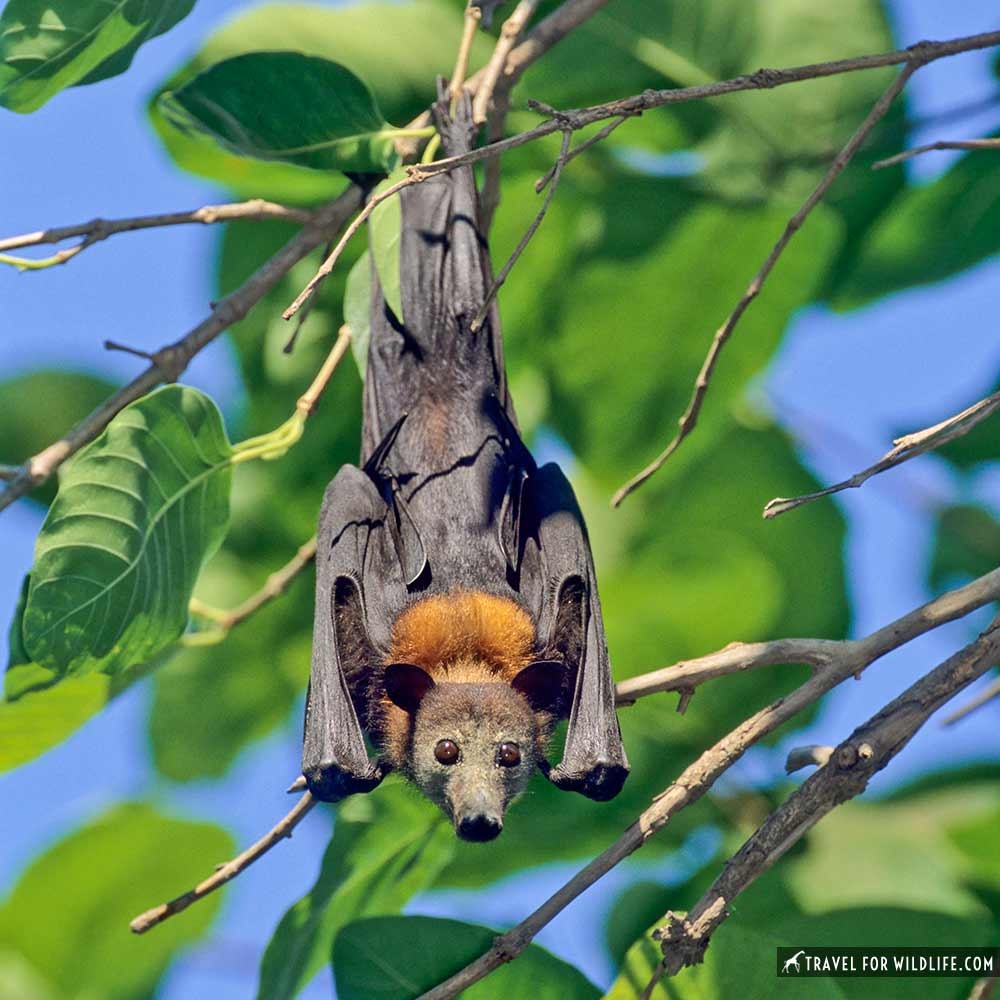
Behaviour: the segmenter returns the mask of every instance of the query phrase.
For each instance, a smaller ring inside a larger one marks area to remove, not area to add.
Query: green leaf
[[[438,809],[399,783],[381,787],[376,797],[350,800],[340,807],[333,838],[325,854],[316,883],[309,892],[286,912],[270,941],[262,961],[258,995],[261,1000],[279,1000],[295,997],[329,960],[335,936],[348,923],[361,917],[398,912],[413,895],[429,887],[450,857],[455,843],[455,834]]]
[[[804,911],[813,912],[856,907],[886,906],[935,912],[972,920],[984,918],[984,906],[963,883],[954,848],[944,826],[983,816],[984,802],[996,802],[995,789],[969,796],[960,789],[929,794],[887,804],[852,802],[839,807],[809,834],[808,851],[787,860],[783,878]],[[844,879],[845,864],[850,866],[851,878]]]
[[[32,663],[9,670],[6,677],[7,690],[19,691],[18,699],[0,701],[0,772],[10,770],[34,759],[64,740],[104,707],[111,696],[111,678],[98,674],[68,679],[55,684],[44,679],[53,676]]]
[[[316,169],[380,172],[392,168],[397,157],[389,128],[365,83],[339,63],[294,52],[256,52],[231,58],[210,67],[179,88],[161,96],[160,105],[172,125],[183,131],[202,131],[232,153],[253,158],[282,161]]]
[[[222,777],[247,745],[267,735],[286,721],[307,681],[311,646],[312,573],[303,573],[291,592],[257,612],[248,621],[234,629],[221,644],[179,648],[156,674],[148,728],[153,761],[159,773],[177,782]]]
[[[420,113],[435,99],[435,75],[450,73],[462,27],[461,9],[433,0],[408,3],[358,3],[334,8],[303,4],[272,4],[252,9],[232,19],[206,41],[198,54],[160,89],[177,89],[199,72],[223,60],[249,52],[281,49],[335,61],[366,81],[388,122],[404,123]],[[330,197],[343,187],[344,178],[288,164],[247,159],[227,153],[202,134],[184,134],[171,127],[158,112],[155,98],[150,109],[154,127],[173,158],[184,168],[216,180],[247,197],[258,196],[297,203],[310,203]],[[477,33],[471,56],[473,65],[482,65],[489,56],[492,41],[483,33]]]
[[[0,461],[19,464],[51,444],[54,429],[61,431],[74,425],[108,398],[117,388],[112,382],[81,372],[45,370],[27,373],[0,383],[0,402],[4,415],[3,452]],[[51,502],[56,492],[56,481],[53,477],[30,494],[32,498],[46,504]]]
[[[910,186],[894,200],[857,249],[849,269],[833,291],[833,305],[847,310],[905,288],[937,282],[960,272],[1000,251],[1000,173],[996,168],[996,151],[976,151],[965,154],[945,174],[928,184]]]
[[[960,820],[947,828],[947,836],[961,854],[963,874],[973,883],[1000,889],[1000,855],[997,850],[998,831],[1000,831],[1000,805],[991,811],[965,820]]]
[[[595,475],[621,481],[646,463],[673,436],[715,328],[723,322],[787,221],[786,212],[776,209],[738,209],[689,197],[676,199],[664,234],[650,252],[636,258],[603,256],[586,263],[565,262],[574,277],[571,294],[557,297],[558,311],[548,328],[549,312],[542,306],[536,336],[546,350],[547,370],[554,389],[553,424]],[[807,302],[837,250],[841,231],[832,213],[816,211],[796,237],[794,251],[783,257],[727,348],[714,375],[710,396],[700,418],[698,432],[686,445],[688,452],[708,446],[727,420],[727,404],[743,390],[749,378],[767,364],[793,311]],[[735,257],[717,251],[738,232],[739,252]],[[613,338],[614,354],[594,347]],[[516,272],[508,283],[528,280],[523,272]],[[600,207],[610,214],[615,202]]]
[[[400,261],[400,245],[402,221],[401,201],[399,196],[393,196],[377,206],[372,213],[369,224],[369,234],[370,250],[385,300],[399,321],[404,322],[401,294]],[[406,177],[404,168],[397,168],[373,191],[373,198]]]
[[[766,997],[786,994],[785,990],[776,990],[775,971],[775,948],[792,942],[732,916],[713,934],[703,962],[697,966],[686,968],[674,977],[662,978],[651,994],[651,1000],[710,1000],[732,997]],[[662,956],[660,945],[645,935],[629,949],[621,973],[605,996],[605,1000],[638,1000],[652,977]],[[839,985],[828,979],[810,980],[808,1000],[842,1000],[845,996]]]
[[[390,917],[361,920],[348,924],[337,937],[333,949],[334,973],[339,1000],[409,1000],[437,984],[489,949],[497,933],[491,929],[450,920],[421,917]],[[601,994],[580,972],[536,945],[530,945],[515,962],[502,966],[486,979],[465,990],[462,995],[467,1000],[491,1000],[498,997],[530,997],[534,1000],[588,1000]]]
[[[171,819],[144,804],[120,805],[76,831],[37,858],[23,874],[0,911],[0,952],[8,950],[22,956],[64,997],[99,997],[103,1000],[134,1000],[151,994],[159,978],[178,950],[201,937],[222,903],[219,893],[203,901],[184,915],[161,926],[153,933],[138,939],[128,929],[129,920],[151,904],[173,896],[202,877],[207,866],[231,856],[233,845],[230,836],[214,825]]]
[[[370,340],[371,290],[371,258],[368,250],[355,263],[347,276],[343,304],[344,321],[351,330],[351,345],[352,353],[360,375],[364,380],[367,364],[367,357]]]
[[[177,639],[188,621],[188,602],[203,561],[218,547],[227,530],[231,450],[217,408],[202,392],[173,384],[136,401],[116,416],[101,435],[63,468],[59,492],[39,533],[23,625],[24,648],[36,663],[60,673],[78,674],[95,668],[113,674],[147,659]]]
[[[76,85],[93,83],[124,72],[143,43],[167,31],[192,11],[194,0],[17,0],[9,0],[0,16],[0,104],[17,112],[35,111],[61,90]]]
[[[928,580],[937,591],[988,573],[1000,563],[1000,522],[983,507],[960,504],[943,508],[937,515],[932,554],[928,569]]]

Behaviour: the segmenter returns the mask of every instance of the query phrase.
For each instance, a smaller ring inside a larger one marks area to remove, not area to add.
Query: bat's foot
[[[303,768],[305,783],[313,797],[321,801],[330,802],[337,802],[350,795],[371,792],[382,780],[384,775],[380,768],[372,767],[369,772],[359,775],[346,772],[333,763],[323,763],[318,765]]]
[[[575,791],[595,801],[607,801],[617,796],[629,774],[628,766],[619,762],[598,762],[584,770],[569,770],[561,765],[550,769],[546,775],[551,782],[562,790]]]

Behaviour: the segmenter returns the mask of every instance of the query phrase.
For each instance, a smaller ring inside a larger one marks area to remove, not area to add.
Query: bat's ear
[[[433,678],[419,666],[406,663],[393,663],[385,668],[383,680],[386,694],[393,703],[411,714],[415,712],[426,695],[435,685]]]
[[[533,710],[550,712],[556,715],[563,697],[566,669],[559,660],[541,660],[533,663],[522,669],[511,681],[511,687],[526,698]]]

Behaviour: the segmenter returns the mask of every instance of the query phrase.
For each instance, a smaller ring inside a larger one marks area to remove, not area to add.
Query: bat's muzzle
[[[502,820],[498,817],[480,813],[463,816],[456,824],[456,832],[461,839],[474,842],[487,842],[496,838],[501,832],[503,827]]]

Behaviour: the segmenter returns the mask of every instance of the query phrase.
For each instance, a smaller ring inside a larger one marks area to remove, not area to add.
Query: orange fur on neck
[[[391,650],[387,662],[406,662],[420,666],[437,680],[467,681],[512,680],[532,659],[535,630],[529,615],[513,601],[481,592],[456,592],[447,595],[430,597],[416,603],[400,616],[393,629]],[[457,674],[476,674],[466,678]]]
[[[473,591],[428,597],[416,603],[400,616],[393,627],[391,648],[385,663],[410,663],[421,667],[439,683],[509,683],[533,658],[535,628],[529,615],[511,600]],[[412,719],[407,713],[382,696],[383,744],[396,767],[404,766]]]

